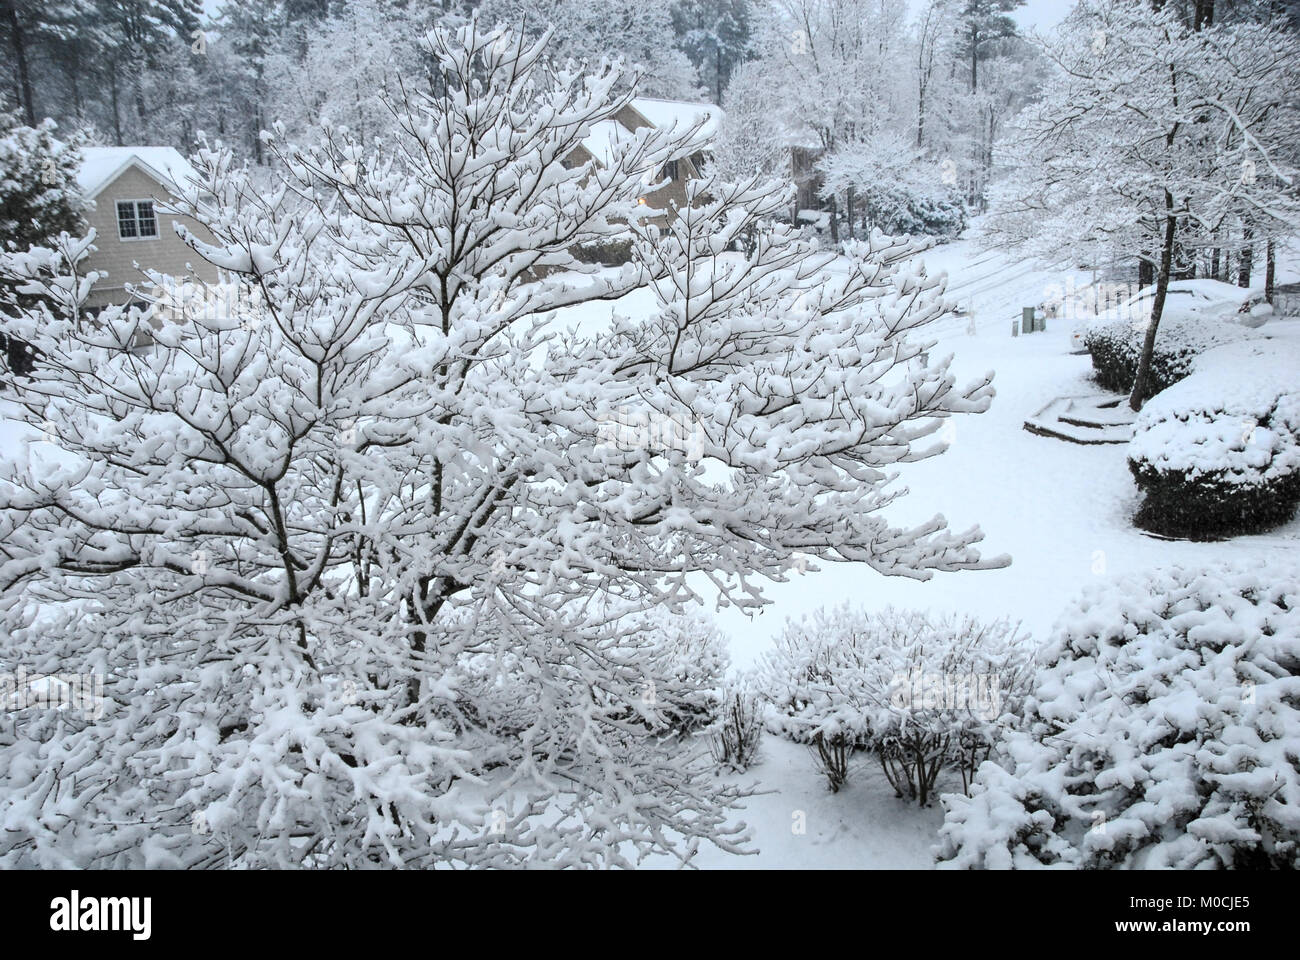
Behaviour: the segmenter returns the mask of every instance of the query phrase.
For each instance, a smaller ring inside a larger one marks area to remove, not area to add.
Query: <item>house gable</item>
[[[93,204],[85,217],[95,232],[95,249],[82,265],[82,270],[106,273],[93,287],[88,302],[91,308],[128,302],[133,297],[125,288],[127,284],[138,287],[149,283],[143,270],[154,270],[180,280],[193,277],[211,284],[219,279],[216,268],[199,257],[176,233],[176,224],[181,223],[203,240],[211,240],[210,234],[196,221],[172,212],[169,205],[174,199],[172,184],[138,158],[129,158],[110,176],[97,185],[86,199]],[[152,200],[157,235],[145,237],[123,237],[119,229],[118,202]]]

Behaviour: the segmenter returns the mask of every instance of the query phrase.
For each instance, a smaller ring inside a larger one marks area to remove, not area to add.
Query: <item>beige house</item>
[[[591,159],[602,165],[609,164],[612,148],[643,128],[677,129],[681,133],[699,123],[704,136],[716,135],[723,115],[720,108],[710,104],[642,97],[636,97],[610,119],[594,124],[589,135],[582,144],[565,158],[566,166],[575,167]],[[686,181],[699,178],[704,157],[697,153],[671,160],[660,173],[659,179],[669,181],[657,190],[649,191],[643,199],[647,206],[665,211],[665,219],[674,208],[686,203]]]
[[[158,146],[82,147],[83,160],[77,178],[83,199],[93,204],[85,217],[96,233],[95,250],[82,265],[82,269],[106,272],[93,288],[86,305],[93,309],[112,304],[124,304],[139,297],[126,287],[147,288],[148,281],[142,270],[156,270],[180,281],[196,278],[209,283],[217,282],[217,269],[195,254],[177,235],[174,224],[180,222],[204,239],[211,239],[207,231],[191,219],[171,213],[167,201],[174,198],[178,184],[186,184],[197,175],[185,158],[175,148]]]

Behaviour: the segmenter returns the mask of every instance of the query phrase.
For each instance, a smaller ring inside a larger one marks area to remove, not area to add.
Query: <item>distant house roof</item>
[[[646,97],[637,97],[632,100],[632,107],[657,128],[666,129],[676,125],[679,131],[683,131],[699,121],[705,121],[701,131],[706,136],[713,137],[718,131],[724,114],[720,107],[706,103],[678,101]]]
[[[701,134],[711,138],[718,132],[723,114],[722,109],[711,104],[638,97],[629,102],[633,121],[630,126],[626,108],[620,111],[617,117],[599,121],[591,125],[591,131],[582,143],[583,149],[602,166],[607,167],[611,164],[615,145],[631,139],[633,133],[648,126],[658,129],[669,129],[676,127],[677,133],[683,133],[702,120]],[[644,123],[634,121],[639,117]]]
[[[129,167],[136,166],[163,186],[172,188],[197,178],[197,172],[177,149],[165,146],[126,146],[122,147],[81,147],[82,163],[77,174],[77,181],[85,199],[92,199]]]
[[[582,145],[595,161],[603,167],[609,167],[612,161],[614,145],[631,138],[631,133],[614,119],[607,119],[592,124],[590,134],[582,141]]]

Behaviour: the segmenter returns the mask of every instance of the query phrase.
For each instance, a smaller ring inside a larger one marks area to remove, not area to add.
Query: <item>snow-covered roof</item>
[[[593,158],[603,167],[610,167],[614,145],[632,136],[617,120],[608,119],[592,124],[590,134],[583,140],[582,145]]]
[[[77,181],[84,197],[90,200],[129,167],[135,165],[162,185],[168,187],[184,184],[191,178],[197,179],[197,172],[177,149],[165,146],[124,146],[120,147],[85,147],[81,148],[82,162],[77,174]]]
[[[722,109],[711,104],[638,97],[631,100],[631,107],[657,129],[669,129],[675,126],[679,134],[684,132],[702,119],[705,121],[700,132],[710,137],[716,134],[720,126],[723,114]],[[631,138],[634,131],[625,126],[623,122],[611,118],[591,124],[591,133],[582,141],[582,146],[601,166],[610,167],[614,146]]]
[[[644,97],[637,97],[632,100],[631,105],[657,128],[666,129],[676,125],[679,132],[684,130],[703,119],[705,122],[701,132],[706,136],[712,137],[718,132],[723,116],[722,108],[711,104]]]

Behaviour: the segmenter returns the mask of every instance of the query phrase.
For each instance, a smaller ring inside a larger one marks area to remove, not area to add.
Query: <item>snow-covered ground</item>
[[[823,869],[923,869],[932,865],[931,847],[944,817],[939,805],[924,808],[897,798],[874,758],[860,754],[850,763],[849,781],[838,793],[831,793],[824,778],[817,774],[808,747],[765,734],[757,763],[745,774],[728,778],[739,784],[757,787],[758,792],[744,801],[744,811],[735,819],[749,825],[757,854],[739,857],[705,845],[691,863],[698,868]],[[939,784],[942,791],[961,789],[957,776],[945,770]]]

